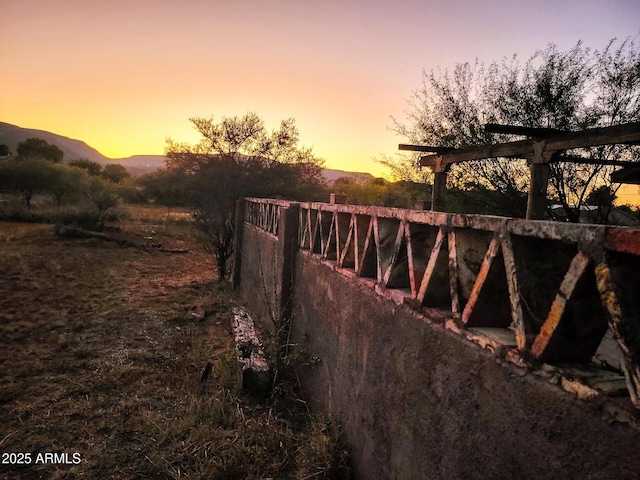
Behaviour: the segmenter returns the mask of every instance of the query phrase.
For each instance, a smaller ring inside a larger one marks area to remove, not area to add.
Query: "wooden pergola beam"
[[[405,151],[425,152],[430,152],[434,153],[439,154],[455,151],[456,149],[452,147],[440,147],[423,145],[403,144],[398,144],[398,150]]]
[[[445,206],[444,200],[446,189],[446,172],[452,164],[461,162],[497,158],[520,158],[529,160],[531,173],[526,219],[545,219],[547,186],[550,173],[549,163],[555,161],[567,161],[578,163],[608,165],[622,165],[616,161],[597,161],[574,156],[557,156],[558,152],[567,150],[601,145],[620,144],[634,145],[640,142],[640,121],[607,127],[595,128],[572,132],[549,129],[493,124],[484,125],[486,130],[498,133],[525,135],[533,137],[525,140],[455,149],[440,147],[400,144],[398,149],[425,152],[436,152],[419,158],[419,166],[429,166],[435,175],[432,193],[432,210],[444,210]]]
[[[612,173],[610,177],[611,181],[615,183],[635,184],[640,185],[640,165],[629,165]]]
[[[441,169],[439,168],[434,168],[434,178],[432,192],[432,199],[431,206],[432,211],[446,211],[446,205],[445,201],[446,193],[446,183],[448,166]],[[421,145],[399,144],[397,149],[406,151],[429,152],[434,152],[440,155],[444,153],[448,153],[457,150],[452,147],[440,147]]]
[[[546,146],[548,151],[555,151],[603,145],[619,144],[640,141],[640,121],[607,127],[595,128],[572,132],[564,132],[546,137]]]
[[[419,162],[421,166],[435,167],[440,156],[442,165],[457,163],[461,162],[501,157],[524,158],[532,157],[533,140],[522,140],[500,144],[469,147],[452,152],[446,152],[440,155],[430,155],[420,157]]]
[[[589,129],[573,132],[563,132],[550,135],[545,138],[545,150],[548,154],[563,150],[601,145],[620,144],[635,142],[640,142],[640,121],[607,127]],[[435,155],[424,156],[420,158],[420,165],[429,167],[442,166],[460,162],[501,157],[532,158],[534,139],[523,140],[491,145],[475,146]]]

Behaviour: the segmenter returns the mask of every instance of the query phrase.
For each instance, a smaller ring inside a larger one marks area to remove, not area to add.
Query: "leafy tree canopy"
[[[414,208],[418,201],[423,201],[427,195],[426,189],[424,184],[403,180],[395,182],[389,182],[380,178],[375,178],[364,181],[358,181],[349,177],[343,177],[336,180],[332,186],[331,191],[335,193],[346,195],[348,203],[352,204],[369,205],[376,205],[403,208]]]
[[[409,99],[405,120],[393,119],[393,130],[410,143],[440,146],[460,147],[515,140],[522,137],[486,133],[483,127],[485,123],[494,123],[573,130],[605,126],[640,120],[640,50],[634,41],[628,39],[620,43],[613,40],[602,50],[591,51],[579,42],[571,49],[562,51],[552,44],[522,62],[517,55],[490,63],[458,64],[452,72],[437,70],[423,72],[422,85]],[[464,190],[476,189],[477,193],[499,191],[506,205],[517,206],[517,216],[523,216],[529,181],[528,168],[524,160],[494,159],[454,164],[448,177],[449,188]],[[592,190],[602,185],[610,185],[609,177],[613,167],[558,162],[551,164],[549,194],[552,202],[563,205],[567,218],[578,222],[581,207]],[[571,152],[592,159],[611,159],[640,160],[640,150],[623,146],[604,146]],[[390,168],[395,177],[417,179],[415,157],[399,156],[380,160]]]
[[[80,159],[69,162],[69,165],[75,167],[85,170],[91,175],[99,175],[102,171],[102,167],[99,163],[86,159]]]
[[[121,183],[132,176],[130,174],[125,167],[119,164],[106,164],[103,168],[100,174],[103,178],[113,183]]]
[[[194,117],[189,119],[202,136],[201,142],[194,146],[178,145],[169,140],[167,147],[168,152],[179,151],[185,149],[196,153],[228,155],[240,155],[252,157],[259,157],[263,159],[283,163],[313,163],[320,166],[323,162],[315,156],[310,148],[299,146],[299,133],[293,118],[282,120],[278,129],[272,131],[268,131],[261,117],[252,111],[242,116],[223,117],[218,124],[211,118]]]
[[[322,160],[315,156],[311,149],[299,145],[299,134],[293,119],[282,120],[278,129],[271,131],[267,130],[262,119],[256,113],[249,113],[243,116],[223,117],[219,122],[198,117],[190,119],[203,138],[195,145],[177,143],[168,138],[166,147],[167,169],[143,180],[146,189],[157,196],[164,195],[163,201],[182,201],[197,212],[196,218],[207,247],[216,260],[220,278],[224,279],[228,275],[233,246],[233,229],[235,202],[242,197],[276,197],[302,200],[316,199],[323,193],[325,187],[321,170]]]
[[[0,189],[19,192],[27,208],[31,208],[31,202],[34,196],[40,193],[50,192],[52,188],[57,188],[62,180],[62,169],[69,168],[40,158],[21,160],[10,160],[0,164]]]
[[[42,159],[51,161],[55,163],[59,163],[63,161],[64,154],[60,148],[55,145],[49,143],[42,139],[36,138],[30,138],[22,142],[17,145],[17,155],[19,159],[24,160]]]
[[[87,182],[88,175],[86,171],[74,167],[70,165],[60,164],[54,164],[50,171],[51,175],[45,191],[50,194],[55,201],[59,208],[65,200],[66,201],[71,197],[76,197],[82,192],[83,188]]]
[[[174,176],[174,180],[201,185],[191,185],[186,189],[192,193],[192,201],[197,204],[203,201],[203,195],[209,200],[234,202],[242,196],[266,196],[297,199],[315,198],[324,186],[321,169],[323,160],[315,156],[310,148],[299,146],[299,134],[293,119],[283,120],[277,130],[268,131],[262,119],[254,112],[240,117],[224,117],[218,124],[212,119],[194,118],[190,120],[202,135],[201,141],[196,145],[182,144],[168,139],[166,148],[167,168]],[[218,186],[214,191],[210,186]]]

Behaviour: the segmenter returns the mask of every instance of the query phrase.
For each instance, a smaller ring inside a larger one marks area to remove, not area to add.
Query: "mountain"
[[[30,138],[39,138],[57,146],[63,151],[65,160],[86,159],[102,164],[110,163],[110,159],[102,155],[98,151],[81,141],[72,139],[46,131],[19,127],[8,123],[0,122],[0,144],[4,144],[8,146],[10,151],[15,154],[18,144]]]
[[[166,157],[158,155],[135,155],[130,157],[111,160],[111,163],[120,163],[134,176],[140,176],[155,171],[164,167],[165,165]]]
[[[165,157],[157,155],[136,155],[128,158],[112,159],[105,156],[82,141],[41,130],[24,128],[0,121],[0,144],[6,144],[10,151],[15,154],[18,144],[30,138],[39,138],[57,146],[63,151],[65,161],[80,159],[87,159],[103,165],[111,163],[118,163],[124,166],[135,176],[140,175],[154,171],[164,166]]]
[[[337,179],[342,178],[351,178],[358,182],[365,182],[371,180],[375,178],[374,176],[368,173],[355,172],[351,172],[333,169],[328,169],[324,168],[322,173],[325,180],[329,185],[333,184]]]
[[[113,159],[105,156],[82,141],[55,134],[47,131],[24,128],[0,121],[0,144],[6,144],[10,151],[15,154],[18,144],[30,138],[39,138],[57,146],[63,151],[65,161],[80,159],[87,159],[103,165],[113,163],[122,164],[132,175],[137,176],[152,172],[165,166],[166,157],[158,155],[136,155],[126,158]],[[331,185],[339,178],[349,177],[359,182],[364,182],[374,178],[371,174],[330,169],[323,169],[323,178]]]

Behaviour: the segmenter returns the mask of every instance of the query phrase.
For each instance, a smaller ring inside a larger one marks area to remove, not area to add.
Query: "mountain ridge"
[[[18,144],[30,138],[40,138],[59,147],[63,151],[65,160],[87,159],[102,164],[109,163],[110,159],[100,153],[95,149],[82,141],[56,134],[48,131],[21,127],[4,122],[0,122],[0,144],[6,144],[11,152],[15,152],[17,148]]]
[[[85,159],[104,165],[116,163],[123,165],[134,175],[140,175],[154,171],[164,166],[166,157],[159,155],[135,155],[124,158],[110,158],[102,154],[82,140],[75,139],[43,130],[26,128],[0,121],[0,144],[6,144],[12,154],[16,152],[18,144],[30,138],[39,138],[57,146],[63,151],[65,161]]]
[[[0,121],[0,144],[6,144],[11,153],[15,154],[18,144],[30,138],[39,138],[57,146],[63,151],[65,161],[85,159],[104,165],[116,163],[123,165],[133,176],[138,176],[155,171],[165,166],[166,157],[161,155],[140,154],[124,158],[108,158],[97,150],[81,140],[71,138],[43,130],[26,128]],[[337,169],[331,169],[323,168],[323,176],[329,185],[339,178],[349,177],[359,181],[366,181],[375,177],[369,173],[344,171]]]

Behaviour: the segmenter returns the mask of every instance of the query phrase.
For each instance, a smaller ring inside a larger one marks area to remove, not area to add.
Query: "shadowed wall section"
[[[267,314],[267,304],[293,307],[293,341],[304,346],[318,361],[298,366],[307,401],[313,409],[328,412],[341,422],[358,478],[478,478],[567,478],[634,478],[640,470],[638,423],[629,395],[617,388],[615,397],[606,389],[576,378],[589,362],[576,366],[576,360],[597,349],[606,307],[596,312],[568,353],[552,343],[579,330],[572,327],[580,303],[553,314],[554,295],[521,273],[529,268],[547,268],[533,260],[529,244],[543,240],[501,237],[487,228],[471,231],[451,228],[442,234],[438,222],[454,226],[459,219],[435,216],[434,225],[406,223],[397,212],[354,211],[342,218],[321,209],[347,212],[353,206],[325,206],[312,211],[308,205],[279,205],[277,219],[267,206],[270,201],[252,199],[245,204],[240,267],[235,280],[250,308],[261,317]],[[550,276],[548,290],[563,293],[569,304],[574,290],[589,301],[599,298],[596,278],[606,282],[607,276],[597,272],[579,253],[584,246],[557,249],[559,273]],[[515,285],[504,280],[512,261],[520,267],[519,297],[534,299],[536,288],[546,293],[538,306],[532,299],[522,322],[522,349],[518,349],[515,328],[509,312]],[[559,316],[547,342],[538,339],[552,314]],[[559,355],[573,355],[575,371],[552,360]],[[297,249],[283,241],[283,232],[295,230]],[[419,280],[429,276],[439,279],[438,285],[422,286]],[[530,360],[536,340],[544,358]],[[482,320],[500,301],[488,328]],[[291,290],[277,278],[280,274],[293,279]],[[636,262],[633,252],[620,254],[629,262]],[[418,253],[418,244],[429,244],[425,254]],[[609,382],[625,385],[624,377],[619,376]],[[436,288],[444,281],[456,291]],[[356,223],[368,215],[366,228]],[[478,219],[466,220],[459,225],[467,227]],[[539,318],[538,311],[550,311],[546,318]],[[381,228],[374,229],[373,215]],[[492,285],[490,295],[481,291]],[[413,242],[404,241],[412,233]]]

